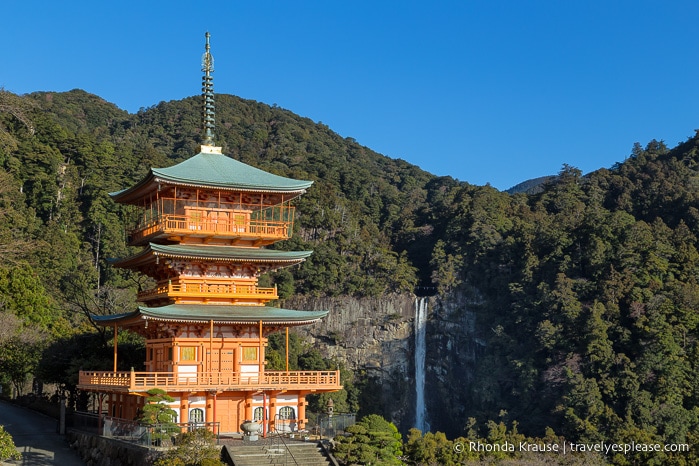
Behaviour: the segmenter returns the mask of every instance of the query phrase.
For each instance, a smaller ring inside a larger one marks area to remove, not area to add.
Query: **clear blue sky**
[[[652,139],[664,140],[671,148],[690,137],[699,126],[699,1],[585,0],[335,1],[217,1],[203,2],[128,0],[109,2],[12,0],[3,4],[0,37],[0,86],[19,94],[37,91],[65,91],[80,87],[132,112],[161,102],[200,94],[200,61],[207,29],[210,33],[215,64],[215,91],[279,106],[325,124],[333,130],[389,157],[403,159],[437,175],[448,175],[469,183],[505,189],[529,178],[557,173],[565,162],[586,172],[625,160],[635,141],[644,145]]]

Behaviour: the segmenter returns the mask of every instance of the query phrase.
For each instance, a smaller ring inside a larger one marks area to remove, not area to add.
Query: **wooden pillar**
[[[218,422],[217,407],[218,402],[217,397],[217,392],[213,390],[213,416],[212,414],[214,424],[212,426],[212,432],[216,435],[218,430],[215,423]]]
[[[253,411],[252,407],[253,403],[253,392],[249,391],[245,392],[244,415],[244,421],[253,420]]]
[[[262,391],[263,406],[262,417],[262,432],[263,438],[267,437],[268,426],[269,422],[269,417],[267,413],[267,397],[266,392]]]
[[[214,410],[215,396],[210,391],[206,391],[206,404],[205,423],[214,423]]]
[[[127,419],[135,419],[136,417],[136,403],[135,396],[131,395],[127,395],[126,400],[127,398],[127,407],[125,415],[126,420]]]
[[[276,409],[277,401],[277,392],[270,392],[269,397],[269,431],[276,427],[275,424],[277,407]]]
[[[208,372],[212,372],[215,370],[212,366],[213,350],[213,335],[214,329],[213,320],[210,320],[210,328],[209,349],[208,368],[205,370]],[[219,365],[220,367],[220,362],[221,356],[219,356]]]
[[[286,327],[286,371],[288,375],[289,369],[289,327]]]
[[[117,326],[115,322],[114,327],[114,335],[113,352],[114,350],[113,357],[113,372],[117,372]]]
[[[306,392],[299,392],[298,396],[298,400],[297,421],[299,426],[299,430],[303,430],[307,422],[306,417],[306,408],[307,404],[306,399]]]
[[[189,415],[189,406],[188,393],[184,391],[181,395],[180,407],[179,418],[179,423],[184,423],[189,422],[188,413]]]
[[[260,383],[262,383],[263,377],[264,368],[263,347],[263,323],[261,319],[259,322],[259,347],[258,352],[259,366],[259,377]]]

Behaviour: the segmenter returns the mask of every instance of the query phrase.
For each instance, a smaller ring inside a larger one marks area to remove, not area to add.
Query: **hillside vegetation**
[[[273,173],[316,182],[297,204],[298,221],[294,239],[278,247],[316,251],[303,265],[270,276],[283,294],[379,296],[431,286],[442,300],[457,292],[476,297],[477,330],[484,345],[470,386],[458,387],[465,411],[476,420],[517,421],[525,435],[542,436],[547,426],[566,438],[581,441],[688,443],[696,446],[699,433],[699,243],[699,137],[694,137],[670,150],[661,141],[634,146],[624,163],[583,176],[575,167],[566,166],[533,194],[511,194],[431,175],[403,161],[389,159],[290,111],[221,94],[217,98],[217,141],[228,155]],[[162,103],[132,115],[95,96],[77,90],[66,93],[38,93],[21,97],[2,91],[0,105],[0,291],[0,368],[7,382],[16,382],[43,367],[46,380],[74,383],[77,359],[47,363],[41,347],[50,341],[74,342],[77,353],[87,339],[108,353],[107,340],[93,329],[85,313],[121,312],[133,307],[139,277],[108,267],[107,258],[129,255],[124,229],[132,214],[109,199],[106,193],[130,186],[150,168],[168,166],[199,152],[199,99]],[[659,462],[681,461],[677,455],[650,455]],[[98,359],[99,350],[82,357]],[[19,353],[14,347],[38,349]]]

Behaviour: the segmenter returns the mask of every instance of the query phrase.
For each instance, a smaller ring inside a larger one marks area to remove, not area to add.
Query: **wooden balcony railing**
[[[138,293],[138,299],[142,301],[159,298],[177,298],[198,297],[206,299],[258,299],[264,301],[276,300],[278,297],[276,286],[272,288],[263,288],[252,285],[226,284],[195,282],[184,282],[181,283],[162,285],[150,290],[145,290]]]
[[[129,232],[130,243],[134,245],[140,244],[152,236],[163,235],[192,236],[230,238],[242,238],[265,239],[271,242],[288,239],[291,235],[291,221],[258,220],[250,219],[242,221],[234,218],[225,220],[220,218],[214,220],[193,216],[164,214],[159,217],[141,225]]]
[[[262,373],[220,372],[179,373],[173,372],[143,372],[129,371],[119,372],[97,371],[80,371],[78,388],[95,391],[103,390],[112,391],[145,392],[154,388],[160,388],[171,391],[186,390],[203,390],[207,389],[228,390],[285,389],[320,390],[334,390],[341,389],[339,371],[266,371]]]

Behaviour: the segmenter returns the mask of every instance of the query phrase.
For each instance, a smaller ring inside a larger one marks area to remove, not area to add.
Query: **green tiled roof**
[[[311,255],[313,251],[284,251],[268,249],[227,246],[199,245],[163,245],[150,243],[140,252],[130,257],[111,261],[114,266],[124,267],[128,264],[141,263],[152,261],[155,256],[235,262],[266,263],[275,263],[293,265],[301,262]]]
[[[110,325],[145,320],[175,321],[182,322],[208,322],[213,320],[218,323],[232,323],[255,324],[262,320],[264,325],[297,325],[315,322],[325,317],[329,311],[303,311],[261,306],[219,305],[187,304],[172,304],[167,306],[157,307],[149,307],[139,306],[138,310],[128,313],[104,316],[91,316],[96,323],[103,325]]]
[[[247,248],[226,246],[202,245],[163,245],[150,243],[149,247],[155,255],[171,256],[178,257],[193,257],[207,259],[227,259],[232,260],[236,259],[253,261],[258,260],[269,261],[296,261],[305,259],[311,255],[313,251],[286,251],[256,248]]]
[[[166,180],[186,184],[205,185],[219,187],[279,191],[295,191],[304,190],[312,185],[312,181],[297,180],[275,175],[256,168],[221,154],[209,153],[199,153],[199,154],[171,167],[151,170],[156,177]]]
[[[174,184],[190,186],[217,188],[233,190],[271,192],[282,193],[302,193],[314,183],[312,181],[298,180],[275,175],[243,163],[223,154],[202,152],[176,165],[165,168],[151,168],[149,173],[137,184],[130,188],[109,194],[116,199],[130,198],[132,193],[136,192],[151,184],[162,182],[169,182]]]

